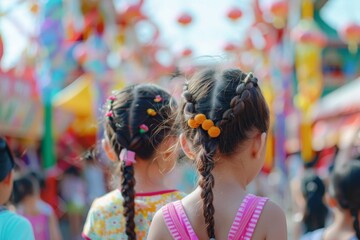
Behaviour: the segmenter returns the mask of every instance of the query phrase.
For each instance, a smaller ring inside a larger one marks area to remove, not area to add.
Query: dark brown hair
[[[184,132],[198,154],[197,157],[197,166],[201,177],[199,181],[199,185],[202,189],[201,196],[203,203],[203,212],[209,238],[215,238],[213,195],[212,189],[215,183],[212,171],[215,166],[214,156],[217,154],[224,154],[228,155],[234,153],[240,144],[249,138],[250,131],[255,130],[262,132],[267,132],[269,124],[269,113],[267,105],[258,85],[258,80],[251,75],[247,75],[238,69],[227,69],[222,71],[218,71],[210,69],[199,72],[185,86],[183,95],[185,100],[181,105],[178,119]],[[201,128],[192,129],[188,126],[187,121],[199,113],[205,114],[207,118],[212,120],[221,130],[221,134],[216,138],[210,138],[207,132]]]
[[[338,203],[343,209],[347,209],[351,214],[354,220],[353,225],[354,230],[358,239],[360,239],[360,229],[359,220],[358,216],[360,208],[360,160],[350,160],[341,166],[336,168],[331,178],[330,183],[329,191],[332,196],[336,198]]]
[[[163,141],[165,137],[171,134],[172,126],[172,122],[168,120],[173,113],[174,108],[176,105],[174,99],[165,91],[155,85],[149,84],[142,84],[130,86],[120,91],[114,93],[113,100],[109,101],[108,110],[111,114],[107,118],[105,125],[105,133],[115,153],[118,157],[123,148],[135,152],[138,157],[145,160],[151,159],[157,146]],[[124,215],[126,219],[126,233],[129,240],[136,240],[134,216],[135,218],[135,192],[134,188],[135,184],[134,171],[133,166],[126,166],[125,163],[121,163],[121,192],[124,199]],[[148,109],[154,110],[157,114],[152,116],[147,113]],[[141,131],[140,126],[144,124],[148,127],[148,131]]]

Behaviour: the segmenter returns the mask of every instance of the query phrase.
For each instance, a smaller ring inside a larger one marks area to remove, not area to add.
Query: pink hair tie
[[[113,117],[113,113],[110,111],[106,113],[105,116],[108,117]]]
[[[115,101],[116,99],[116,97],[114,96],[109,96],[108,99],[110,101]]]
[[[126,166],[132,166],[135,162],[136,164],[135,156],[135,152],[128,150],[125,148],[123,148],[120,153],[119,157],[120,161],[126,162],[125,163]]]

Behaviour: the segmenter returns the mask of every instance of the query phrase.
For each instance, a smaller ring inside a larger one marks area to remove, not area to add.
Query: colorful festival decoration
[[[241,10],[239,8],[235,7],[234,7],[230,9],[229,10],[227,14],[227,17],[232,21],[236,21],[240,19],[241,18],[243,14]]]
[[[187,25],[191,24],[192,20],[193,20],[192,16],[188,13],[184,12],[186,13],[182,13],[178,18],[177,21],[180,25],[185,26],[189,26]]]
[[[295,54],[295,58],[296,74],[298,82],[298,92],[295,98],[295,103],[300,111],[302,120],[300,124],[301,149],[302,157],[305,162],[309,162],[313,160],[314,154],[312,147],[312,131],[311,108],[321,96],[323,87],[322,68],[321,53],[325,42],[325,38],[316,25],[313,19],[313,5],[312,0],[303,0],[302,7],[302,18],[299,23],[292,32],[292,38],[296,41]]]
[[[288,12],[288,1],[282,0],[276,0],[276,1],[271,3],[270,8],[270,12],[272,16],[273,17],[272,22],[275,27],[279,29],[284,28],[286,23]]]
[[[360,25],[355,23],[352,23],[347,25],[342,29],[340,30],[340,34],[345,41],[347,42],[349,50],[352,54],[356,54],[358,50],[358,46],[360,43]]]

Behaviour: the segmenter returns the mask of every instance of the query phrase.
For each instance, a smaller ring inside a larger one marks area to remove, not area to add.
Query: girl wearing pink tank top
[[[178,240],[221,239],[238,240],[242,239],[247,240],[253,239],[280,240],[287,239],[285,215],[277,205],[265,198],[259,197],[246,193],[246,187],[256,176],[264,164],[267,134],[269,127],[269,110],[258,84],[258,80],[251,73],[245,74],[238,69],[227,69],[219,71],[212,69],[207,69],[195,75],[185,86],[183,95],[184,99],[179,109],[176,127],[180,126],[183,133],[180,137],[180,142],[184,152],[188,157],[196,162],[199,174],[199,187],[182,200],[168,204],[156,213],[150,228],[148,239],[153,240],[173,239]]]

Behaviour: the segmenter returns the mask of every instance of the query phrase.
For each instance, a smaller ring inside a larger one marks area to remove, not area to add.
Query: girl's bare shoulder
[[[158,210],[153,218],[149,231],[147,238],[149,240],[171,240],[173,239],[170,234],[170,233],[167,228],[163,215],[162,209]]]
[[[287,232],[286,219],[284,211],[275,203],[270,200],[268,200],[264,207],[262,212],[258,223],[256,229],[254,239],[281,240],[287,240]]]

